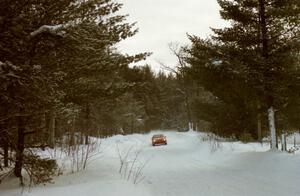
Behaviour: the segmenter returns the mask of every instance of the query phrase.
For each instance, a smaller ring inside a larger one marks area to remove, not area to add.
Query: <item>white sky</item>
[[[159,61],[166,65],[174,67],[177,63],[177,58],[170,52],[168,44],[171,43],[179,43],[181,46],[189,43],[186,33],[203,37],[204,38],[211,34],[211,31],[209,27],[221,27],[225,26],[225,22],[220,19],[219,12],[219,7],[216,0],[117,0],[124,4],[121,13],[129,14],[128,21],[131,22],[137,22],[136,27],[140,30],[135,36],[124,41],[119,45],[119,49],[122,53],[133,54],[144,52],[152,52],[153,54],[147,58],[146,62],[140,62],[139,64],[149,63],[155,70],[160,70]]]

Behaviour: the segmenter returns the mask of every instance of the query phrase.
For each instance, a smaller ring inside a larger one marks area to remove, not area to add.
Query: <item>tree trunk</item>
[[[23,159],[24,155],[23,152],[24,152],[25,134],[25,123],[24,116],[22,116],[23,112],[22,108],[20,111],[20,116],[19,114],[17,121],[18,119],[18,123],[17,140],[16,157],[15,164],[14,173],[16,177],[20,177],[21,179],[22,175]]]
[[[3,147],[3,159],[4,167],[8,167],[8,160],[9,156],[7,155],[9,155],[8,150],[9,152],[9,142],[8,142],[9,140],[7,132],[8,131],[7,128],[8,130],[7,124],[5,121],[1,127],[1,123],[0,126],[0,132],[2,132],[2,135],[0,137],[0,141],[2,145],[3,146],[0,146],[1,147]],[[1,167],[1,162],[0,165]]]
[[[0,130],[2,130],[2,134],[0,138],[0,140],[3,145],[3,159],[4,167],[8,167],[9,163],[9,143],[10,145],[9,138],[9,131],[8,120],[4,120],[1,126],[1,123],[0,126]],[[8,115],[9,112],[7,108],[4,108],[4,115]]]
[[[276,134],[275,119],[274,107],[273,109],[272,105],[268,110],[268,116],[269,126],[271,141],[271,149],[276,149],[276,139],[277,141]]]
[[[86,145],[89,144],[89,140],[90,128],[90,105],[88,104],[86,105],[86,109],[85,113],[86,111],[85,120],[85,127],[86,131],[85,136],[85,143]]]
[[[89,143],[89,135],[87,133],[85,136],[85,145],[88,145]]]
[[[185,104],[187,113],[188,123],[188,129],[190,130],[194,129],[192,127],[192,117],[190,108],[189,97],[187,92],[185,90],[184,92],[185,100]]]
[[[282,151],[287,151],[286,146],[286,137],[284,133],[283,134],[282,132],[281,137]]]
[[[134,115],[132,113],[131,118],[131,134],[135,133],[134,132]]]
[[[285,132],[284,137],[284,148],[286,152],[287,150],[287,134]]]
[[[9,153],[8,152],[9,148],[7,139],[8,139],[6,136],[6,134],[3,134],[0,139],[1,144],[2,142],[3,154],[3,161],[4,167],[8,167],[8,159],[9,155],[8,157]],[[0,165],[1,167],[1,162]]]
[[[55,121],[54,112],[52,108],[51,108],[47,115],[47,137],[48,135],[47,141],[48,145],[52,148],[54,147],[55,143],[55,123],[54,125]]]
[[[262,142],[262,126],[261,113],[258,113],[257,116],[257,131],[258,141],[261,142]]]
[[[262,121],[261,116],[262,118],[261,111],[261,106],[259,102],[258,101],[257,108],[258,111],[257,116],[257,138],[259,142],[262,142]]]
[[[9,155],[8,150],[9,152],[9,148],[7,140],[5,140],[3,144],[4,155],[3,159],[4,157],[4,167],[8,167],[8,163]],[[6,137],[5,139],[7,139]]]
[[[58,127],[59,125],[59,121],[56,115],[54,117],[54,133],[55,139],[59,137],[60,135],[59,128]]]
[[[269,48],[268,29],[267,24],[266,5],[266,0],[259,0],[259,12],[260,18],[261,40],[261,46],[262,44],[261,54],[264,59],[264,66],[266,66],[264,69],[264,84],[263,82],[265,93],[264,91],[267,104],[269,106],[268,113],[268,117],[270,133],[271,141],[271,149],[276,149],[277,144],[278,146],[278,141],[276,135],[275,119],[274,108],[273,109],[274,103],[274,96],[273,91],[274,87],[272,82],[273,78],[272,69],[268,68],[269,62],[268,64],[269,52]]]
[[[189,125],[189,131],[192,131],[193,129],[193,124],[190,120]]]
[[[46,112],[43,112],[41,118],[41,133],[38,135],[41,137],[36,139],[40,139],[41,147],[42,145],[42,150],[45,150],[45,147],[47,139],[47,117]]]
[[[268,47],[267,30],[266,15],[265,4],[265,0],[259,0],[259,7],[260,23],[261,37],[262,51],[262,55],[266,60],[268,57]]]

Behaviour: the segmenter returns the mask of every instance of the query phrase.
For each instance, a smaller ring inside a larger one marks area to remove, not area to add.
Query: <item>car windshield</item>
[[[164,137],[164,135],[154,135],[153,138],[157,138]]]

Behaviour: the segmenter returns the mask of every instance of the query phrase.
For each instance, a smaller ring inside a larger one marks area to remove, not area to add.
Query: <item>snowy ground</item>
[[[46,196],[58,196],[67,194],[77,196],[94,195],[115,196],[120,195],[143,196],[194,196],[220,196],[275,196],[279,195],[296,196],[300,196],[300,154],[298,150],[296,154],[268,151],[269,146],[254,143],[244,144],[237,142],[221,142],[216,150],[212,148],[216,144],[209,141],[203,141],[204,134],[192,132],[183,133],[175,132],[162,132],[167,136],[168,142],[168,146],[160,146],[152,147],[150,142],[151,137],[154,133],[143,135],[116,136],[103,140],[102,143],[103,153],[90,164],[87,170],[82,172],[61,176],[55,179],[55,183],[44,186],[35,187],[29,191],[25,189],[22,195],[35,196],[41,195]],[[123,155],[130,149],[131,153],[129,157],[134,159],[134,152],[141,151],[135,166],[146,164],[142,171],[145,178],[138,184],[134,185],[131,177],[128,181],[123,172],[123,178],[119,173],[120,160],[118,157],[117,145]],[[17,180],[11,180],[11,181],[0,184],[0,195],[7,196],[20,195],[21,191],[17,186]]]

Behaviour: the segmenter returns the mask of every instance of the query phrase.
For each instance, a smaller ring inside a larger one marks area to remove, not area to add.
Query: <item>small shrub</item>
[[[133,184],[138,184],[142,181],[143,181],[145,177],[143,173],[143,170],[147,164],[150,159],[146,161],[143,162],[139,161],[141,152],[143,152],[139,149],[133,151],[133,146],[129,148],[122,151],[120,151],[118,144],[117,147],[117,152],[119,157],[120,163],[119,174],[120,172],[121,178],[122,178],[128,181],[132,180]]]
[[[47,183],[52,182],[52,178],[55,174],[57,169],[57,164],[55,160],[46,158],[45,160],[37,155],[31,154],[26,154],[24,157],[24,168],[28,175],[30,180],[30,185],[34,185],[43,184]]]

